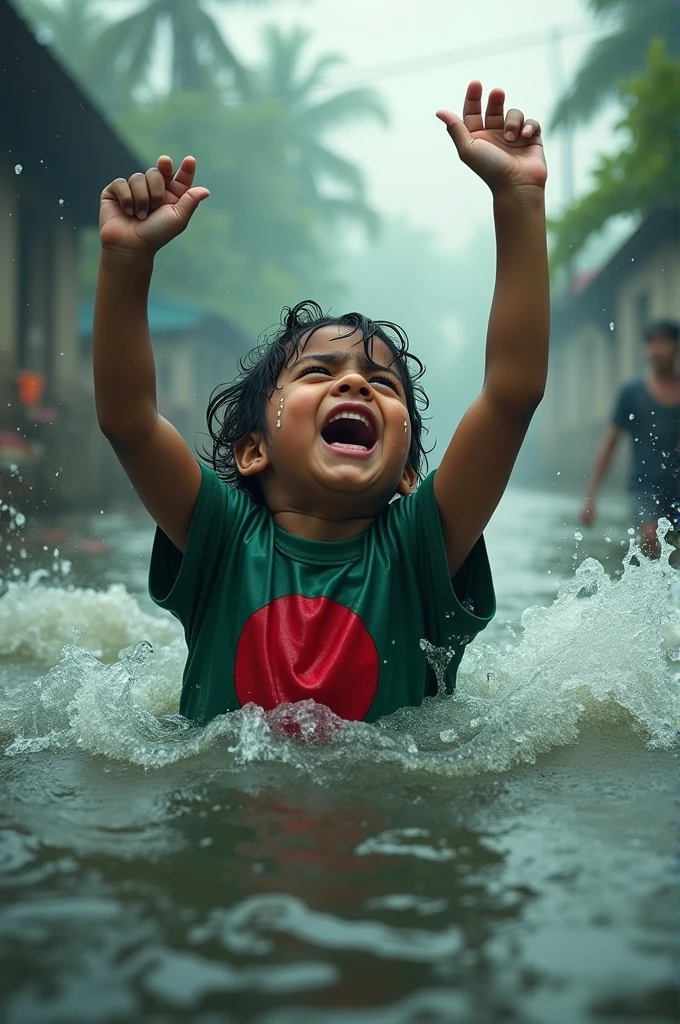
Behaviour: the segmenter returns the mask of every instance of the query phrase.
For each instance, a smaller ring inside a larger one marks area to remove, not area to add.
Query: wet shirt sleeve
[[[248,496],[224,484],[211,469],[201,464],[202,478],[198,498],[192,517],[184,553],[180,552],[160,528],[156,528],[149,571],[149,593],[155,603],[173,613],[183,624],[188,641],[201,620],[204,607],[209,600],[225,554],[238,531],[238,525],[252,503]]]
[[[434,472],[425,479],[414,495],[404,499],[403,511],[406,542],[415,554],[415,569],[422,601],[427,640],[434,648],[443,648],[452,653],[447,679],[447,688],[452,690],[455,684],[455,675],[466,646],[493,618],[496,608],[495,596],[490,566],[483,536],[478,540],[454,578],[450,578],[439,512],[433,489]]]

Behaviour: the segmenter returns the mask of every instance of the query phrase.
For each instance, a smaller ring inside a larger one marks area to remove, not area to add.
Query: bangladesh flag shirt
[[[345,541],[325,542],[300,538],[278,527],[269,511],[245,492],[226,485],[208,468],[201,465],[202,481],[183,555],[160,529],[156,530],[149,576],[150,597],[159,605],[173,612],[183,624],[188,649],[180,705],[180,713],[199,725],[253,701],[268,711],[282,703],[314,699],[344,719],[372,722],[405,706],[419,706],[425,696],[437,694],[437,681],[421,645],[447,649],[446,688],[452,690],[465,647],[488,623],[496,610],[493,586],[483,538],[478,541],[454,581],[450,579],[431,473],[414,494],[394,500],[364,533]]]

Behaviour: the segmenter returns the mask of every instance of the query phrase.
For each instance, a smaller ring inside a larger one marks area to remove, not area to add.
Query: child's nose
[[[370,385],[362,375],[358,373],[349,373],[339,379],[336,388],[338,394],[358,394],[362,397],[368,399],[372,398],[372,389]]]

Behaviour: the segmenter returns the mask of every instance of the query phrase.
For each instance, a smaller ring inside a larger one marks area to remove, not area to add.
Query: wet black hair
[[[652,336],[660,334],[677,344],[680,339],[680,327],[676,322],[668,320],[659,320],[649,324],[646,328],[644,334],[644,340],[648,341]]]
[[[423,434],[427,432],[422,415],[429,405],[429,401],[419,381],[425,370],[424,365],[409,349],[408,337],[402,327],[387,321],[374,321],[357,311],[336,316],[326,315],[316,302],[307,300],[283,309],[280,322],[269,335],[264,335],[256,347],[239,360],[237,376],[233,382],[216,388],[211,395],[207,411],[207,425],[212,444],[198,456],[213,468],[218,477],[228,484],[249,492],[258,503],[264,502],[257,476],[243,477],[238,471],[233,446],[251,431],[267,434],[266,407],[275,389],[282,369],[301,352],[318,329],[328,326],[347,327],[346,338],[358,330],[361,334],[366,357],[377,366],[384,365],[373,360],[374,339],[382,341],[392,354],[389,366],[396,370],[403,384],[411,427],[411,440],[407,463],[415,470],[418,480],[422,480],[427,468],[427,452],[423,445]]]

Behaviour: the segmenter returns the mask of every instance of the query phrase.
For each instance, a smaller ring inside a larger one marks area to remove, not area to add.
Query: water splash
[[[177,714],[186,649],[175,621],[145,613],[121,585],[102,592],[15,584],[0,601],[1,653],[45,662],[57,652],[49,672],[31,682],[8,686],[0,695],[0,721],[6,755],[72,746],[153,769],[218,748],[225,772],[256,762],[283,761],[319,780],[331,769],[364,763],[394,762],[405,769],[447,775],[467,775],[506,770],[561,745],[575,743],[584,728],[604,736],[613,732],[650,747],[669,748],[678,741],[679,689],[673,654],[680,648],[680,590],[664,539],[668,524],[661,521],[662,557],[653,563],[631,543],[620,578],[611,579],[597,560],[587,558],[561,587],[552,606],[527,608],[522,617],[522,635],[514,646],[474,642],[462,660],[455,696],[441,691],[418,709],[405,708],[374,725],[344,722],[313,701],[283,706],[268,714],[252,704],[197,729]],[[423,644],[442,684],[451,653]],[[72,643],[74,626],[82,630],[76,645]]]

